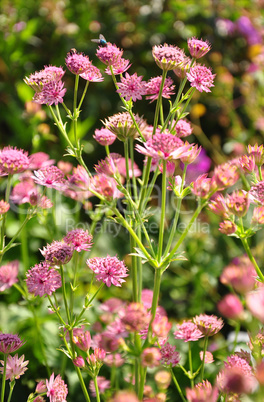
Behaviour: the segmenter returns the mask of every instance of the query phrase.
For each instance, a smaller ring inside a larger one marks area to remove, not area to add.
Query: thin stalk
[[[129,194],[131,196],[130,180],[129,171],[129,153],[128,144],[128,140],[127,140],[125,141],[124,142],[124,153],[125,157],[126,173],[126,187]]]
[[[204,373],[205,359],[208,343],[208,336],[205,336],[204,343],[203,357],[201,369],[201,382],[203,381]]]
[[[167,184],[166,171],[166,160],[163,160],[162,184],[162,193],[161,206],[160,225],[159,235],[158,246],[158,254],[157,258],[160,263],[163,247],[163,242],[165,223],[166,203]]]
[[[86,402],[90,402],[90,398],[86,387],[82,376],[81,373],[80,368],[74,365],[76,373],[77,373],[82,390],[85,398]]]
[[[78,143],[77,134],[77,96],[78,92],[79,76],[80,75],[76,74],[75,77],[74,95],[73,106],[73,114],[74,118],[73,120],[74,136],[76,147]]]
[[[246,238],[240,238],[241,241],[248,256],[250,260],[254,266],[255,269],[257,274],[263,284],[264,282],[264,276],[259,267],[253,255],[252,254]]]
[[[133,302],[138,302],[138,284],[137,261],[137,257],[134,255],[132,255],[131,274],[132,284],[132,288]],[[130,248],[131,252],[133,252],[136,246],[136,243],[133,237],[130,234]]]
[[[157,167],[150,182],[147,187],[147,191],[145,197],[145,198],[142,209],[144,210],[152,192],[154,186],[156,182],[158,175],[160,174],[159,167]]]
[[[3,369],[2,380],[1,397],[1,402],[4,402],[5,389],[6,379],[6,370],[7,358],[7,354],[4,354],[4,362]]]
[[[262,175],[262,171],[261,166],[258,166],[259,178],[260,181],[264,180],[263,179]]]
[[[21,249],[22,259],[25,272],[28,269],[29,265],[28,243],[28,239],[27,232],[25,225],[24,224],[22,231],[21,229],[20,237],[21,245]],[[23,221],[23,215],[20,211],[19,214],[19,218],[20,224],[22,227]],[[24,209],[21,210],[24,212]]]
[[[139,200],[139,208],[138,206],[139,214],[143,209],[143,205],[145,201],[146,197],[147,190],[148,188],[148,184],[151,166],[152,160],[152,158],[148,157],[146,166],[145,167],[143,174],[143,182],[140,193]]]
[[[96,398],[97,402],[100,402],[100,397],[98,385],[97,380],[97,376],[96,376],[93,378],[95,387],[96,394]]]
[[[232,355],[235,351],[237,344],[238,336],[241,326],[240,322],[236,322],[235,331],[235,336],[233,344],[233,346],[231,354]]]
[[[1,233],[0,246],[0,250],[2,250],[4,248],[5,244],[5,233],[6,227],[5,229],[6,223],[6,219],[7,213],[5,213],[2,218]],[[5,194],[5,202],[9,202],[10,193],[11,189],[11,185],[12,175],[9,174],[7,178],[7,184]]]
[[[159,93],[156,105],[155,113],[154,118],[153,130],[152,135],[156,135],[155,134],[158,124],[160,108],[162,101],[162,93],[165,82],[166,77],[167,73],[167,71],[163,70],[162,77],[161,85],[160,86]]]
[[[144,387],[146,382],[146,378],[147,368],[145,368],[141,366],[140,369],[140,380],[139,395],[138,393],[139,397],[139,400],[142,401],[143,399]]]
[[[177,380],[173,372],[172,366],[170,371],[172,376],[172,378],[174,383],[178,391],[182,401],[185,402],[186,402],[186,399],[185,399],[181,389]]]
[[[56,124],[60,131],[63,136],[68,144],[72,151],[75,151],[74,147],[69,138],[64,128],[63,124],[59,120],[55,114],[51,106],[48,105],[48,107]]]
[[[137,187],[136,180],[136,178],[134,172],[134,142],[133,138],[131,138],[129,139],[130,151],[131,168],[132,174],[133,191],[133,195],[134,197],[136,203],[138,199]]]
[[[74,251],[73,258],[73,266],[74,264],[73,273],[73,280],[72,287],[70,295],[70,307],[71,317],[73,317],[74,298],[74,295],[77,279],[78,266],[79,258],[79,253],[76,251]]]
[[[78,106],[77,111],[79,112],[84,99],[89,85],[89,81],[86,81],[85,87],[80,101]]]
[[[103,287],[104,285],[104,283],[102,283],[95,293],[92,297],[92,298],[86,301],[85,304],[85,305],[80,313],[76,319],[75,322],[77,324],[87,309],[91,304],[94,299]]]
[[[147,342],[148,346],[149,345],[151,344],[152,332],[152,324],[155,318],[157,309],[159,296],[161,280],[162,272],[161,268],[156,268],[155,271],[154,283],[153,296],[151,310],[151,317],[148,329],[147,338],[145,342],[145,346]]]
[[[58,307],[56,307],[51,298],[48,294],[47,296],[49,301],[53,309],[53,310],[57,316],[61,324],[65,327],[67,327],[68,326],[63,319],[60,314],[58,310]],[[56,301],[55,293],[54,296],[54,297]],[[57,300],[56,303],[58,306]]]
[[[60,272],[62,284],[62,289],[64,304],[66,312],[68,323],[68,325],[71,325],[71,321],[69,309],[67,300],[67,296],[65,282],[63,266],[61,264],[60,266]]]
[[[192,357],[191,346],[191,342],[188,342],[189,346],[188,353],[189,362],[189,366],[191,378],[190,379],[192,389],[194,387],[193,372]]]
[[[110,153],[109,146],[109,145],[105,145],[106,156],[107,155],[108,157]]]
[[[12,395],[15,384],[16,383],[14,379],[13,381],[10,382],[10,389],[8,398],[7,402],[10,402],[11,400]]]
[[[137,297],[139,304],[141,301],[142,290],[143,284],[143,277],[142,266],[142,262],[141,258],[137,258],[137,264],[138,282],[138,293]],[[137,233],[138,235],[138,237],[141,241],[141,231],[142,230],[138,229]]]

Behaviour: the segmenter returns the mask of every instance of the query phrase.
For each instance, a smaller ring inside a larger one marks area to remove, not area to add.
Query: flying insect
[[[107,46],[107,42],[105,38],[101,33],[99,36],[99,39],[91,39],[92,42],[97,43],[102,46],[106,47]]]

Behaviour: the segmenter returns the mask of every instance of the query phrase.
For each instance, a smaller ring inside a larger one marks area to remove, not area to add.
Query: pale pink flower
[[[37,190],[34,182],[30,177],[29,179],[23,180],[19,183],[14,186],[11,193],[10,198],[11,201],[16,204],[20,204],[29,203],[30,201],[30,197],[32,194],[37,195]]]
[[[84,167],[80,165],[77,165],[79,166],[73,168],[73,174],[69,177],[69,181],[70,185],[76,186],[76,187],[85,191],[89,189],[90,183],[90,178],[88,173]]]
[[[227,162],[227,163],[217,166],[214,170],[213,180],[216,184],[219,190],[224,189],[224,188],[233,186],[239,179],[240,178],[239,171],[237,165],[231,162]]]
[[[19,267],[19,263],[18,259],[8,263],[0,267],[0,292],[2,292],[7,289],[11,287],[14,283],[18,282],[17,276],[18,276]]]
[[[117,391],[119,392],[115,393],[111,400],[111,402],[139,402],[139,400],[136,395],[133,391],[123,390],[121,391]]]
[[[190,71],[186,73],[187,78],[190,83],[191,87],[195,87],[199,92],[211,92],[210,87],[214,86],[213,83],[216,74],[212,74],[212,71],[206,67],[201,65],[197,65],[192,67],[191,67]]]
[[[224,324],[222,319],[217,317],[214,315],[200,314],[193,319],[194,322],[197,326],[204,336],[210,336],[214,335],[219,332],[222,328]]]
[[[190,123],[186,120],[182,119],[180,119],[176,124],[175,128],[177,137],[182,138],[180,137],[185,137],[191,135],[193,130]]]
[[[109,66],[105,69],[105,73],[109,75],[113,75],[112,74],[111,70],[112,69],[114,75],[118,75],[123,73],[127,71],[130,67],[131,65],[130,61],[121,57],[117,57],[117,59],[111,64],[111,69],[110,66]]]
[[[44,86],[49,83],[54,81],[55,82],[59,82],[65,73],[65,72],[61,67],[51,66],[45,66],[43,70],[36,72],[33,74],[31,74],[29,78],[26,77],[23,81],[37,92],[41,92],[42,91]]]
[[[209,209],[214,213],[222,217],[223,218],[228,218],[230,214],[226,204],[226,201],[223,195],[221,194],[217,194],[213,200],[208,204]]]
[[[86,262],[89,267],[95,274],[98,281],[103,281],[109,288],[112,284],[115,286],[121,287],[121,283],[125,282],[124,278],[128,276],[128,270],[123,261],[119,261],[117,257],[112,257],[108,256],[103,258],[97,257],[89,259]]]
[[[111,354],[107,354],[104,359],[104,364],[105,364],[110,367],[120,367],[125,363],[125,359],[121,356],[122,355],[118,353],[115,353]]]
[[[132,302],[127,306],[120,311],[119,314],[121,322],[124,326],[127,331],[132,332],[138,332],[144,329],[148,326],[150,318],[150,317],[146,308],[140,303]]]
[[[202,147],[198,147],[198,144],[190,146],[190,148],[189,149],[184,156],[180,157],[181,162],[185,164],[190,164],[194,162],[199,155],[202,149]],[[184,144],[187,145],[187,142]]]
[[[259,166],[263,165],[264,161],[264,146],[262,145],[258,146],[258,144],[253,145],[255,146],[248,145],[247,149],[249,156],[253,156],[255,161],[255,163],[258,167]]]
[[[68,389],[66,384],[65,383],[62,379],[60,375],[57,375],[55,379],[54,378],[54,373],[52,373],[52,374],[49,379],[50,380],[46,380],[47,392],[47,397],[49,397],[50,401],[51,402],[66,402],[66,398],[68,393]]]
[[[76,49],[71,49],[71,50],[67,55],[65,61],[65,63],[67,67],[73,74],[78,75],[85,73],[89,68],[91,64],[91,61],[90,61],[88,56],[87,56],[82,53],[77,53]]]
[[[206,198],[212,190],[212,182],[211,178],[208,178],[207,174],[203,174],[198,177],[197,178],[192,184],[191,190],[197,197]]]
[[[101,195],[107,199],[105,200],[111,200],[113,199],[122,197],[122,193],[117,189],[117,184],[115,180],[111,177],[108,176],[104,174],[97,174],[99,175],[94,175],[91,179],[90,185],[90,189],[91,191],[95,191]]]
[[[22,341],[18,335],[14,334],[8,334],[0,333],[0,352],[7,354],[12,353],[16,351],[25,344],[25,341]]]
[[[73,229],[72,231],[68,232],[64,238],[63,239],[64,242],[73,246],[74,250],[78,251],[76,252],[81,252],[82,250],[89,251],[92,246],[92,235],[89,235],[87,229],[86,231],[82,229]]]
[[[102,363],[106,356],[106,352],[105,350],[101,348],[96,348],[95,346],[94,351],[94,353],[90,354],[86,359],[89,365],[93,366],[94,368],[99,367],[101,367]]]
[[[65,183],[64,174],[58,167],[54,166],[49,166],[40,169],[36,171],[34,171],[35,176],[33,176],[34,181],[38,184],[43,186],[60,190],[64,187]]]
[[[233,319],[239,319],[240,316],[241,318],[241,314],[243,311],[243,306],[240,300],[236,295],[232,294],[227,294],[229,295],[225,295],[223,299],[219,302],[218,301],[217,307],[221,315],[228,318]]]
[[[196,384],[194,388],[191,389],[189,388],[186,389],[186,393],[187,401],[190,402],[217,402],[218,398],[218,391],[216,387],[212,387],[211,383],[207,380],[205,380],[201,383]]]
[[[161,316],[158,314],[156,314],[156,316],[152,324],[152,328],[154,336],[156,336],[159,338],[167,338],[168,334],[171,329],[172,325],[168,320],[167,316]]]
[[[207,351],[205,353],[205,358],[204,360],[205,364],[210,364],[214,362],[213,356],[211,352]],[[204,353],[203,351],[200,351],[199,356],[200,356],[200,360],[203,361]]]
[[[84,73],[80,74],[80,77],[87,81],[92,82],[102,82],[104,79],[99,69],[91,64],[89,68]]]
[[[255,159],[254,155],[246,156],[248,155],[242,155],[244,156],[240,157],[238,161],[240,166],[245,173],[251,173],[255,171],[256,164],[255,163]]]
[[[254,317],[255,317],[262,323],[264,323],[264,288],[261,288],[256,291],[249,292],[246,296],[246,303],[247,307],[250,311]]]
[[[44,250],[40,250],[41,253],[44,257],[46,262],[50,264],[51,265],[62,265],[66,264],[71,260],[73,253],[73,245],[70,245],[62,241],[54,241],[50,244],[46,244],[48,245],[42,249]]]
[[[106,47],[102,46],[100,46],[97,50],[96,55],[101,61],[102,62],[108,66],[113,65],[115,65],[120,58],[122,57],[123,52],[124,51],[120,49],[114,44],[108,43]]]
[[[164,45],[154,46],[152,50],[152,54],[157,65],[162,69],[166,71],[175,69],[176,67],[180,65],[184,62],[185,56],[184,51],[178,47],[177,46],[169,45],[165,43]]]
[[[37,384],[35,392],[38,393],[46,393],[47,391],[46,382],[44,380],[40,380]]]
[[[29,162],[28,153],[21,149],[20,150],[15,147],[9,146],[8,147],[4,147],[0,152],[0,176],[4,176],[10,174],[20,173],[26,170],[29,166]]]
[[[118,154],[114,153],[110,153],[104,160],[98,162],[98,165],[95,165],[95,169],[98,174],[105,174],[109,176],[113,176],[117,173],[126,178],[127,173],[126,172],[126,162],[125,158]],[[133,168],[132,170],[132,166],[131,159],[128,160],[129,173],[129,177],[136,176],[134,177],[139,177],[142,173],[134,161]]]
[[[190,57],[185,56],[183,62],[176,66],[173,70],[176,76],[182,79],[186,77],[186,73],[189,71],[192,61]],[[195,63],[192,64],[195,65]]]
[[[10,204],[7,202],[3,200],[0,200],[0,215],[2,215],[6,213],[7,213],[10,208]]]
[[[117,93],[127,101],[129,101],[132,97],[132,101],[142,100],[142,95],[146,95],[146,82],[142,80],[143,76],[137,76],[137,72],[130,76],[127,72],[125,76],[126,77],[121,77],[121,82],[118,83],[118,88]]]
[[[35,170],[52,165],[53,165],[55,161],[51,159],[49,159],[49,155],[43,152],[36,152],[38,153],[34,153],[29,156],[29,169]]]
[[[101,376],[97,376],[97,385],[98,383],[99,394],[103,394],[106,390],[110,388],[110,381],[105,378],[106,377]],[[95,397],[96,396],[95,385],[93,380],[91,380],[89,384],[89,388],[91,392],[91,395]]]
[[[264,224],[264,206],[262,206],[254,208],[252,218],[252,224]]]
[[[261,205],[263,205],[264,201],[264,181],[261,181],[259,182],[253,186],[251,188],[249,192],[250,199],[255,203]]]
[[[226,205],[230,213],[235,215],[239,217],[243,217],[247,213],[249,206],[250,202],[249,197],[249,193],[243,190],[236,190],[238,191],[234,191],[231,195],[227,194],[226,199]]]
[[[171,159],[178,159],[183,156],[186,155],[190,147],[190,144],[186,145],[177,137],[169,133],[164,133],[160,134],[157,134],[145,142],[143,146],[136,144],[136,150],[141,153],[145,155],[159,160],[160,159],[166,160]]]
[[[105,301],[100,305],[100,309],[105,312],[109,312],[113,314],[116,313],[118,313],[120,309],[124,307],[124,301],[115,297],[111,297]]]
[[[152,305],[153,295],[153,290],[149,289],[143,289],[142,292],[141,297],[141,301],[146,309],[150,309]]]
[[[89,331],[78,331],[78,332],[73,330],[73,341],[79,349],[84,350],[82,351],[88,352],[90,348],[91,344],[91,336]],[[80,330],[79,327],[78,330]]]
[[[232,286],[236,292],[243,294],[254,289],[256,281],[256,273],[253,265],[250,261],[248,257],[240,257],[237,261],[230,264],[224,268],[223,272],[220,277],[220,282],[228,286]]]
[[[52,104],[58,105],[58,103],[63,103],[63,98],[67,90],[68,89],[64,88],[64,83],[61,81],[56,82],[55,80],[44,85],[41,91],[42,92],[36,92],[33,98],[33,101],[39,104],[46,104],[51,106]]]
[[[21,375],[23,375],[27,369],[27,364],[28,366],[29,361],[24,361],[25,356],[23,354],[19,359],[17,354],[14,356],[9,355],[7,356],[6,369],[6,379],[11,381],[9,382],[11,382],[15,380],[15,379],[19,379]],[[1,374],[3,374],[5,368],[1,367],[0,370]],[[0,361],[3,366],[4,366],[4,361]]]
[[[73,164],[69,162],[61,160],[59,161],[58,161],[57,165],[60,170],[66,175],[70,173],[71,173],[71,172],[73,168]]]
[[[194,37],[192,38],[187,40],[188,46],[189,51],[191,55],[191,56],[197,59],[202,57],[210,51],[211,47],[210,43],[206,40],[207,41],[200,40]]]
[[[230,235],[236,232],[237,228],[237,226],[234,222],[227,220],[225,220],[219,224],[219,231],[224,234],[226,235]]]
[[[161,358],[160,363],[163,365],[175,367],[180,361],[180,356],[179,352],[176,351],[176,346],[174,346],[168,343],[167,343],[160,348]]]
[[[156,367],[160,365],[160,361],[162,357],[162,355],[159,349],[154,347],[150,347],[145,349],[144,349],[141,355],[141,362],[142,366],[151,368]]]
[[[149,102],[151,103],[158,98],[159,93],[162,79],[162,76],[159,76],[152,78],[148,81],[147,81],[145,86],[146,88],[146,95],[149,95],[145,98],[152,101]],[[174,91],[175,85],[173,85],[173,80],[169,77],[165,79],[164,85],[162,91],[162,97],[168,99],[170,99],[170,95],[174,95],[175,93]]]
[[[92,137],[101,145],[106,146],[112,145],[116,138],[116,135],[112,133],[109,129],[103,127],[100,129],[96,129],[95,131],[95,135]]]
[[[184,321],[181,325],[177,325],[177,329],[174,333],[174,337],[177,339],[181,339],[185,342],[194,341],[196,341],[204,336],[202,332],[198,329],[197,325],[191,321]]]
[[[119,113],[109,117],[108,119],[103,122],[106,128],[110,130],[114,134],[115,134],[120,141],[125,141],[129,138],[135,138],[139,135],[136,127],[133,120],[128,112]],[[146,125],[145,120],[137,115],[134,115],[134,118],[141,131],[143,131]]]
[[[43,262],[36,265],[27,271],[26,276],[26,282],[29,292],[37,296],[37,295],[41,297],[45,295],[50,295],[62,286],[60,273],[56,269],[49,267],[47,263]]]

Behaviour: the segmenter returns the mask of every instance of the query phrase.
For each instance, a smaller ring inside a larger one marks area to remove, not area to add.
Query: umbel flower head
[[[36,296],[40,296],[41,297],[45,295],[50,295],[56,291],[56,290],[62,286],[60,273],[56,269],[49,266],[49,264],[42,262],[43,263],[37,264],[26,273],[26,282],[29,292],[32,293]]]
[[[200,40],[194,37],[189,39],[188,38],[187,44],[188,42],[188,48],[191,55],[193,57],[197,59],[202,57],[207,53],[210,51],[211,47],[210,43],[207,41]]]
[[[149,322],[150,317],[147,310],[144,306],[143,304],[134,302],[132,303],[131,303],[120,311],[119,314],[120,319],[126,330],[130,332],[138,332],[147,327]]]
[[[205,314],[199,314],[201,315],[197,316],[193,319],[194,322],[197,326],[204,336],[210,336],[214,335],[219,332],[222,328],[224,324],[222,319],[217,317],[213,315],[210,316]]]
[[[213,72],[212,71],[206,67],[201,65],[196,65],[192,67],[191,67],[190,71],[186,74],[187,78],[190,83],[191,87],[197,88],[196,89],[200,92],[210,92],[212,91],[208,88],[215,86],[213,84],[214,79],[216,75],[211,73]]]
[[[15,380],[15,379],[19,379],[21,375],[23,375],[27,369],[27,364],[28,366],[29,361],[24,361],[25,356],[23,354],[19,359],[17,354],[14,356],[9,355],[7,358],[6,367],[6,379],[11,381],[11,382]],[[4,371],[4,367],[0,367],[0,372],[2,375]],[[0,360],[1,364],[4,366],[4,361]]]
[[[116,135],[112,133],[109,129],[103,127],[100,129],[96,129],[93,137],[100,145],[104,146],[108,145],[108,146],[113,144],[116,138]]]
[[[62,170],[55,166],[48,166],[40,169],[36,171],[34,171],[34,175],[33,178],[36,184],[43,185],[43,186],[51,188],[58,189],[58,190],[63,188],[65,183],[64,174]]]
[[[122,141],[126,141],[129,137],[135,138],[139,135],[136,127],[128,111],[123,113],[119,113],[112,116],[107,119],[103,123],[107,129],[109,129],[112,133],[116,135],[118,139]],[[143,131],[146,125],[145,120],[137,115],[134,115],[134,118],[141,131]]]
[[[187,400],[190,402],[216,402],[218,399],[218,395],[219,393],[216,387],[212,387],[211,383],[207,380],[205,380],[201,383],[196,384],[194,388],[190,389],[191,388],[187,388],[186,391]]]
[[[73,245],[70,245],[63,241],[53,241],[52,243],[47,245],[43,250],[39,250],[44,257],[46,262],[50,264],[51,265],[63,265],[67,263],[71,260],[73,253]]]
[[[0,333],[0,352],[7,354],[12,353],[16,351],[22,346],[26,343],[25,342],[21,340],[19,336],[15,334],[8,334]]]
[[[132,101],[134,102],[137,100],[141,100],[143,95],[147,94],[146,93],[146,82],[142,80],[143,76],[137,76],[137,72],[130,76],[127,72],[125,76],[126,77],[121,77],[121,81],[122,82],[118,83],[118,88],[117,93],[127,101],[129,101],[132,97]]]
[[[0,267],[0,292],[1,292],[9,288],[15,283],[19,280],[17,278],[18,274],[19,261],[15,260],[7,264]]]
[[[68,393],[68,389],[66,384],[65,383],[62,379],[60,375],[57,375],[55,379],[54,378],[54,373],[53,373],[48,381],[46,379],[47,395],[50,399],[50,402],[66,402],[66,398]]]
[[[152,50],[152,54],[156,63],[161,69],[166,71],[175,69],[175,68],[183,63],[185,59],[185,55],[183,50],[176,46],[170,45],[169,45],[165,43],[164,45],[154,46]]]
[[[156,76],[158,77],[151,78],[146,84],[146,95],[149,95],[145,98],[151,101],[149,102],[151,103],[158,98],[159,93],[162,80],[162,76]],[[165,79],[164,85],[162,91],[162,97],[168,99],[170,98],[170,95],[174,95],[175,93],[174,91],[175,85],[173,85],[173,80],[169,77]]]
[[[64,242],[68,244],[73,246],[74,250],[78,252],[83,251],[81,250],[89,251],[92,245],[92,235],[87,234],[89,232],[82,229],[73,229],[72,231],[68,232],[66,236],[63,238]]]
[[[20,173],[26,170],[29,166],[29,160],[27,152],[21,149],[20,150],[15,147],[7,146],[9,147],[4,147],[0,152],[0,176],[4,176],[10,174]]]
[[[177,325],[177,329],[174,333],[175,339],[181,339],[185,341],[186,342],[192,341],[196,341],[204,336],[202,332],[198,329],[197,325],[191,321],[184,321],[181,325]]]
[[[89,68],[91,64],[91,61],[90,61],[88,56],[87,56],[82,53],[78,53],[75,49],[71,49],[71,50],[67,55],[65,61],[65,63],[67,67],[73,74],[78,75],[85,73]]]
[[[109,256],[101,258],[99,257],[92,258],[87,260],[87,264],[90,269],[94,272],[98,281],[103,281],[109,288],[112,284],[115,286],[121,287],[121,283],[125,282],[124,278],[128,276],[128,270],[123,261],[121,261],[116,257],[112,257]]]

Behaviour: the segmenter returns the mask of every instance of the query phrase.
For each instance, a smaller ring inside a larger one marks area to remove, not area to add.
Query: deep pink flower
[[[19,359],[17,354],[14,356],[8,355],[6,365],[6,379],[11,381],[9,382],[11,382],[15,380],[15,379],[19,379],[21,375],[23,375],[27,369],[27,364],[28,366],[29,361],[24,361],[25,356],[23,354]],[[0,370],[1,374],[3,374],[5,368],[1,367]],[[4,361],[0,360],[1,363],[4,367]]]
[[[6,213],[7,213],[10,208],[10,204],[7,202],[3,200],[0,200],[0,215],[2,215]]]
[[[49,83],[52,82],[59,82],[65,73],[65,72],[61,67],[51,66],[45,66],[43,70],[36,72],[33,75],[32,73],[28,79],[27,76],[24,80],[25,83],[35,90],[35,92],[40,92],[42,91],[44,86]]]
[[[160,362],[163,365],[170,366],[171,364],[173,368],[175,366],[179,363],[180,359],[180,355],[179,352],[176,351],[176,346],[174,346],[168,343],[167,343],[161,347],[160,351],[162,356]]]
[[[46,104],[51,106],[52,104],[58,105],[58,103],[63,103],[63,98],[67,90],[68,89],[64,88],[64,83],[61,81],[55,82],[57,81],[52,81],[52,82],[45,84],[42,89],[41,92],[36,92],[33,98],[33,101],[39,104]]]
[[[78,356],[72,360],[73,364],[77,367],[81,368],[85,367],[85,362],[83,358],[84,357]]]
[[[222,319],[217,317],[214,315],[208,316],[210,315],[204,314],[200,314],[199,316],[195,316],[193,320],[194,322],[197,326],[204,336],[211,336],[219,332],[222,328],[224,324]]]
[[[169,133],[164,133],[160,134],[157,134],[145,142],[143,147],[137,143],[135,148],[139,152],[147,156],[151,157],[155,159],[165,159],[163,160],[172,159],[178,159],[186,154],[190,147],[191,144],[185,145],[182,140],[175,136]]]
[[[67,67],[73,74],[78,75],[85,73],[89,68],[91,64],[91,61],[90,61],[88,56],[84,55],[83,53],[79,53],[74,49],[72,49],[67,55],[66,60],[65,58],[65,63]]]
[[[183,63],[185,58],[185,55],[183,50],[176,46],[170,45],[169,45],[165,43],[164,45],[154,46],[152,50],[152,54],[157,65],[162,69],[166,71],[171,70],[172,70]]]
[[[29,160],[27,152],[21,149],[20,150],[15,147],[7,146],[9,147],[4,147],[0,152],[0,176],[4,176],[10,174],[20,173],[26,170],[29,166]]]
[[[146,84],[146,95],[149,95],[145,98],[152,101],[150,103],[157,99],[159,94],[161,82],[162,80],[162,76],[156,76],[158,77],[151,78]],[[173,80],[169,77],[165,79],[165,80],[162,92],[162,97],[168,99],[170,99],[170,95],[174,95],[175,93],[174,91],[175,85],[173,85]]]
[[[73,253],[73,246],[72,244],[70,245],[65,242],[61,241],[54,241],[50,244],[46,244],[48,245],[42,249],[44,250],[40,250],[41,253],[44,257],[47,263],[51,265],[62,265],[66,264],[71,260]]]
[[[123,50],[121,50],[114,44],[108,43],[106,47],[102,46],[104,47],[100,46],[97,50],[96,55],[102,62],[108,66],[115,64],[116,64],[117,60],[121,58],[123,53]]]
[[[104,79],[99,69],[91,64],[89,68],[84,73],[80,74],[80,77],[87,81],[92,82],[102,82]]]
[[[198,328],[196,324],[190,321],[184,321],[181,325],[177,325],[177,329],[174,333],[175,338],[184,340],[186,342],[192,341],[196,341],[204,336],[200,330]]]
[[[18,276],[19,265],[19,261],[17,260],[13,260],[15,261],[10,262],[5,265],[0,266],[0,292],[1,292],[11,287],[14,283],[18,282],[17,276]]]
[[[186,74],[187,78],[190,83],[191,87],[195,87],[199,92],[211,92],[209,88],[213,86],[213,82],[216,75],[212,74],[211,70],[204,66],[200,65],[197,65],[192,67],[188,73]]]
[[[68,393],[68,389],[66,384],[65,383],[62,379],[60,375],[57,375],[55,379],[54,378],[54,372],[49,379],[50,380],[46,380],[47,392],[47,397],[49,397],[50,401],[51,402],[66,402],[66,398]]]
[[[34,153],[29,156],[29,169],[35,170],[52,165],[53,165],[55,161],[51,159],[49,159],[49,155],[43,152],[36,152],[38,153]]]
[[[126,178],[127,173],[126,172],[126,162],[125,158],[118,154],[114,153],[110,153],[104,160],[100,161],[99,161],[98,165],[95,165],[95,169],[98,174],[104,174],[108,176],[113,176],[116,174],[118,174]],[[132,168],[131,160],[129,158],[128,162],[129,168],[129,177],[132,177],[134,174],[134,177],[139,177],[142,173],[134,161],[133,167],[133,171]]]
[[[188,401],[191,402],[216,402],[218,399],[218,391],[216,387],[212,387],[211,383],[207,380],[205,380],[201,383],[196,384],[194,388],[191,389],[189,388],[186,389],[186,396]]]
[[[180,137],[185,137],[191,135],[193,130],[190,123],[186,120],[182,119],[180,119],[176,124],[175,128],[177,137],[182,138]]]
[[[37,295],[41,297],[45,295],[50,295],[62,286],[60,273],[55,269],[50,267],[47,263],[43,262],[38,264],[31,268],[26,274],[27,279],[26,280],[27,287],[29,292],[37,296]]]
[[[46,187],[57,189],[59,190],[63,188],[65,183],[64,174],[60,169],[55,166],[49,166],[40,169],[36,171],[34,171],[35,176],[33,176],[35,183],[42,185]]]
[[[0,352],[7,354],[12,353],[18,350],[19,348],[25,344],[25,341],[22,341],[18,335],[14,334],[8,334],[0,333]]]
[[[86,262],[89,267],[95,274],[98,281],[102,280],[109,288],[112,284],[119,287],[122,285],[120,284],[126,281],[123,278],[128,276],[128,270],[123,261],[119,261],[117,257],[112,257],[108,256],[103,258],[97,257],[89,259]]]
[[[112,133],[109,129],[102,127],[101,129],[97,129],[95,130],[95,134],[93,137],[99,144],[104,146],[109,145],[107,146],[112,145],[116,138],[116,135]]]
[[[142,80],[143,76],[137,76],[137,72],[130,76],[127,72],[125,76],[126,77],[121,77],[121,82],[118,83],[118,88],[117,93],[127,101],[128,101],[132,98],[133,101],[140,100],[142,99],[142,95],[146,95],[146,82]]]
[[[210,43],[208,41],[198,40],[198,39],[194,37],[190,39],[188,39],[188,48],[191,55],[193,57],[197,59],[202,57],[210,51],[211,47]]]
[[[30,196],[33,194],[37,195],[37,190],[34,182],[30,177],[29,179],[23,180],[14,186],[11,193],[10,198],[11,201],[16,204],[20,204],[29,203],[30,201]]]
[[[78,252],[83,251],[81,250],[89,251],[92,246],[92,235],[89,235],[87,229],[86,231],[82,229],[73,229],[72,231],[68,232],[66,236],[63,239],[64,242],[73,246],[74,250]]]
[[[156,367],[160,365],[160,361],[162,357],[162,355],[159,349],[154,347],[151,347],[144,349],[141,355],[141,363],[143,367],[149,367],[151,368]]]
[[[106,377],[101,376],[97,376],[97,382],[99,390],[99,393],[102,394],[106,391],[105,390],[110,388],[110,381],[105,378]],[[95,397],[96,396],[95,385],[93,380],[91,380],[89,384],[89,388],[91,392],[91,395]]]

